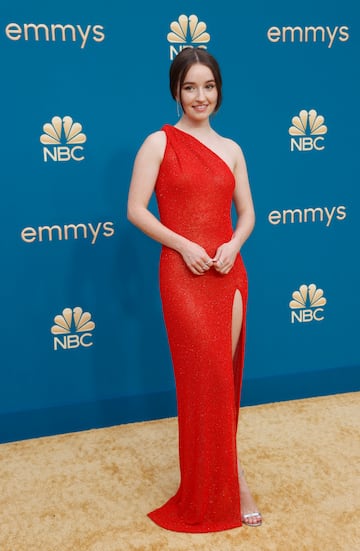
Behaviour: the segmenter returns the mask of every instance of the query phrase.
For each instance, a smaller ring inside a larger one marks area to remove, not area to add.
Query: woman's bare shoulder
[[[221,137],[225,146],[236,155],[243,155],[242,149],[238,143],[234,140],[226,137]]]
[[[143,147],[145,145],[148,147],[158,148],[158,147],[162,148],[166,143],[166,135],[164,131],[163,130],[160,130],[153,132],[146,137],[143,143]]]
[[[159,130],[151,133],[145,138],[138,152],[142,155],[150,155],[158,157],[160,159],[162,159],[165,151],[166,143],[166,135],[163,130]]]
[[[224,149],[231,160],[231,162],[234,167],[245,164],[245,160],[244,155],[242,149],[238,143],[234,140],[224,136],[220,136],[222,143]]]

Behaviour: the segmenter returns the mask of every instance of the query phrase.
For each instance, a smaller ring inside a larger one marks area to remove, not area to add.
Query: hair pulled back
[[[173,99],[180,95],[179,93],[185,80],[185,77],[192,65],[199,63],[208,67],[212,71],[214,78],[218,94],[217,102],[214,111],[215,113],[220,107],[222,99],[222,79],[219,65],[217,61],[207,50],[200,48],[186,47],[175,57],[170,67],[170,71],[169,75],[170,79],[170,89]],[[179,96],[179,100],[181,104],[181,100]]]

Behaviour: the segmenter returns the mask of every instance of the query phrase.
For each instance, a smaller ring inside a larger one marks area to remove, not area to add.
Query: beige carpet
[[[160,504],[176,490],[178,480],[176,419],[140,423],[0,445],[0,551],[198,551],[303,551],[356,551],[360,549],[360,488],[359,484],[360,448],[360,392],[339,395],[242,408],[238,439],[241,458],[249,481],[264,517],[264,525],[259,528],[244,527],[221,533],[193,535],[170,532],[158,527],[146,517],[146,513]]]

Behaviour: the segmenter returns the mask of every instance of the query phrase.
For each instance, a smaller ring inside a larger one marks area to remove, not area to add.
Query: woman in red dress
[[[167,529],[183,532],[212,532],[238,527],[242,525],[259,526],[262,521],[237,458],[236,437],[244,356],[247,291],[247,276],[239,251],[253,229],[255,216],[245,161],[241,149],[235,142],[216,133],[210,125],[210,116],[219,109],[221,101],[221,75],[217,61],[205,49],[185,48],[173,61],[170,70],[170,90],[182,113],[175,126],[167,125],[147,137],[138,152],[134,165],[128,200],[128,219],[145,233],[163,245],[160,262],[160,289],[164,315],[175,376],[178,412],[180,484],[176,494],[149,515],[154,522]],[[149,211],[148,204],[154,190],[158,203],[160,220]],[[237,222],[234,229],[231,218],[232,202],[237,212]]]

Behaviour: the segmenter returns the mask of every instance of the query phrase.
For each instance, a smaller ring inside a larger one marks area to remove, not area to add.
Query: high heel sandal
[[[260,512],[255,512],[251,513],[242,515],[242,523],[250,527],[257,527],[262,525],[262,517]],[[246,518],[247,519],[253,518],[256,517],[260,517],[260,518],[259,522],[253,523],[247,522]]]
[[[262,525],[262,516],[260,512],[256,511],[257,512],[254,512],[242,515],[241,516],[242,523],[250,527],[257,527]],[[255,517],[259,517],[259,521],[255,523],[249,522],[247,520]],[[244,477],[245,477],[245,475],[244,471],[241,467],[239,470],[239,474]]]

